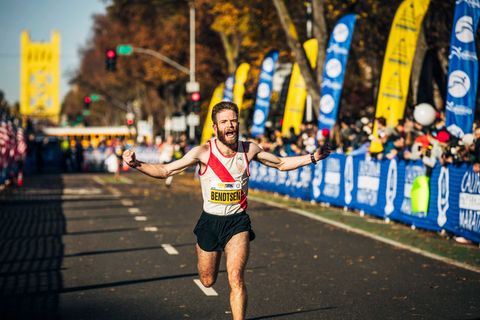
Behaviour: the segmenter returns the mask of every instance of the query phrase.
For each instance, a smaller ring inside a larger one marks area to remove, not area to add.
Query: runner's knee
[[[236,288],[240,288],[244,286],[243,271],[239,269],[235,269],[228,272],[229,283],[232,289]]]
[[[203,285],[204,286],[208,288],[212,286],[216,281],[216,276],[212,275],[200,275],[200,280]]]

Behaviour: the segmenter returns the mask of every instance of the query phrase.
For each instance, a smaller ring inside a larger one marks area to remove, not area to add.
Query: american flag
[[[0,167],[3,167],[2,168],[6,166],[7,154],[9,138],[6,119],[4,114],[0,114]]]
[[[24,130],[22,127],[18,127],[17,130],[16,138],[17,142],[17,153],[19,157],[19,159],[24,159],[26,154],[27,146],[24,136]]]

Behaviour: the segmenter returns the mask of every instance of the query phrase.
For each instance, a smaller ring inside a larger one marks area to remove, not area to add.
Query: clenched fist
[[[122,156],[124,162],[131,167],[136,167],[138,164],[135,157],[135,152],[131,150],[125,150]]]

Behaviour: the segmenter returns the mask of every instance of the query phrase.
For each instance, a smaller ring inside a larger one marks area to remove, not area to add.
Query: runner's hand
[[[124,151],[122,156],[123,160],[128,165],[132,167],[135,167],[137,163],[135,155],[135,152],[131,150],[127,150],[125,151]]]
[[[315,159],[318,161],[322,160],[328,157],[330,154],[334,149],[330,144],[326,143],[321,147],[316,150],[315,155]]]

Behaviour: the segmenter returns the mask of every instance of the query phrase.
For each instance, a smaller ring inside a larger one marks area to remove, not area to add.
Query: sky
[[[0,90],[4,92],[8,102],[12,104],[19,101],[20,47],[20,37],[22,30],[28,30],[31,42],[50,42],[52,30],[58,31],[61,37],[60,60],[60,95],[61,101],[69,89],[68,80],[68,74],[77,70],[80,60],[78,52],[80,48],[85,46],[90,36],[93,23],[93,15],[105,13],[105,2],[101,0],[0,0]]]

